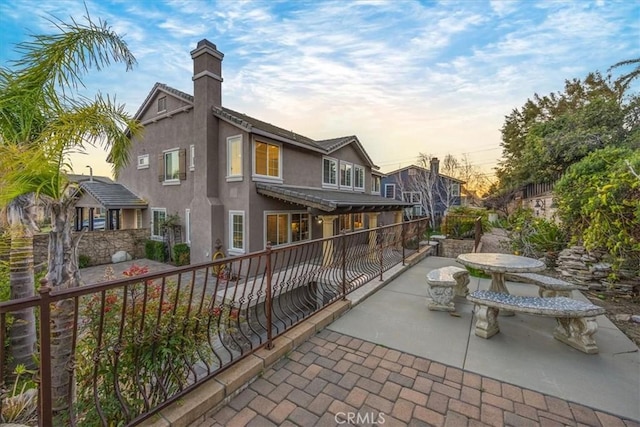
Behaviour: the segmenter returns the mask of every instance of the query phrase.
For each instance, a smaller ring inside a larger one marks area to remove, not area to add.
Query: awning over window
[[[354,212],[371,212],[398,211],[414,205],[402,201],[369,194],[350,191],[341,191],[316,188],[300,187],[260,183],[256,183],[257,192],[262,195],[290,203],[306,207],[311,211],[318,214],[327,213],[336,214]]]

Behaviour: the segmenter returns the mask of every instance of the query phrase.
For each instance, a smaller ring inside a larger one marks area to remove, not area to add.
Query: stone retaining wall
[[[609,282],[609,276],[612,272],[612,267],[610,263],[605,262],[606,252],[602,251],[588,251],[582,246],[572,246],[560,252],[557,261],[557,266],[556,270],[561,273],[564,279],[573,283],[587,286],[592,289],[601,289],[612,287],[625,291],[629,291],[634,287],[640,286],[640,277],[637,270],[622,270],[618,272],[620,278],[619,282],[613,284]]]
[[[473,252],[474,246],[474,240],[445,239],[440,241],[441,248],[438,249],[439,256],[450,258],[457,258],[458,255],[465,253],[469,253]]]
[[[150,229],[146,228],[134,229],[103,231],[88,231],[84,232],[79,244],[79,255],[84,255],[89,257],[89,266],[108,264],[112,263],[111,256],[118,251],[126,251],[135,259],[144,258],[144,243],[150,236]],[[47,257],[49,234],[39,234],[34,237],[34,262],[36,265],[47,262]]]

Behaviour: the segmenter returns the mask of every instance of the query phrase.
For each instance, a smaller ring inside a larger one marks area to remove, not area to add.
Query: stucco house
[[[439,173],[439,158],[432,158],[429,169],[414,165],[398,169],[387,173],[381,180],[382,195],[387,198],[403,201],[412,205],[405,209],[405,218],[417,218],[430,215],[427,208],[429,199],[433,198],[433,219],[437,222],[439,218],[443,216],[449,207],[460,206],[462,201],[461,192],[464,181],[448,176]]]
[[[285,245],[334,235],[340,231],[376,227],[379,212],[395,212],[394,219],[401,221],[405,202],[383,198],[380,193],[382,176],[356,136],[348,136],[325,140],[316,140],[273,125],[222,106],[222,54],[209,40],[201,40],[191,54],[193,61],[193,96],[160,83],[154,86],[135,116],[144,126],[143,136],[132,141],[132,163],[120,172],[118,181],[148,203],[148,209],[142,211],[142,223],[150,225],[152,238],[161,239],[160,224],[170,215],[179,217],[184,230],[183,238],[191,247],[191,262],[208,261],[218,249],[228,256],[239,255],[264,249],[268,241],[273,245]]]

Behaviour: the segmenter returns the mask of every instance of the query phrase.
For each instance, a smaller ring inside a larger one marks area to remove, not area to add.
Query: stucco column
[[[334,236],[334,221],[339,217],[336,215],[322,215],[318,217],[322,220],[323,235],[322,238],[326,238]],[[333,240],[324,240],[323,243],[323,266],[327,266],[332,264],[334,259],[333,252]]]
[[[378,227],[378,217],[381,213],[368,213],[369,223],[369,228],[370,230],[368,239],[370,259],[374,260],[378,259],[377,250],[377,232],[376,228]]]

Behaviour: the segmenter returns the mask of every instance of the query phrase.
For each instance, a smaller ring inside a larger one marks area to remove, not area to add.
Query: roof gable
[[[188,105],[193,106],[194,101],[193,96],[171,87],[165,84],[157,82],[153,87],[140,107],[134,116],[134,119],[139,120],[142,118],[147,111],[153,104],[158,95],[163,93],[180,99]]]
[[[386,177],[391,177],[395,175],[401,176],[406,173],[408,173],[408,170],[413,169],[420,171],[422,173],[430,173],[429,169],[416,165],[409,165],[409,166],[394,170],[386,173]],[[449,176],[440,173],[439,176],[446,179],[460,183],[464,183],[465,181]]]

